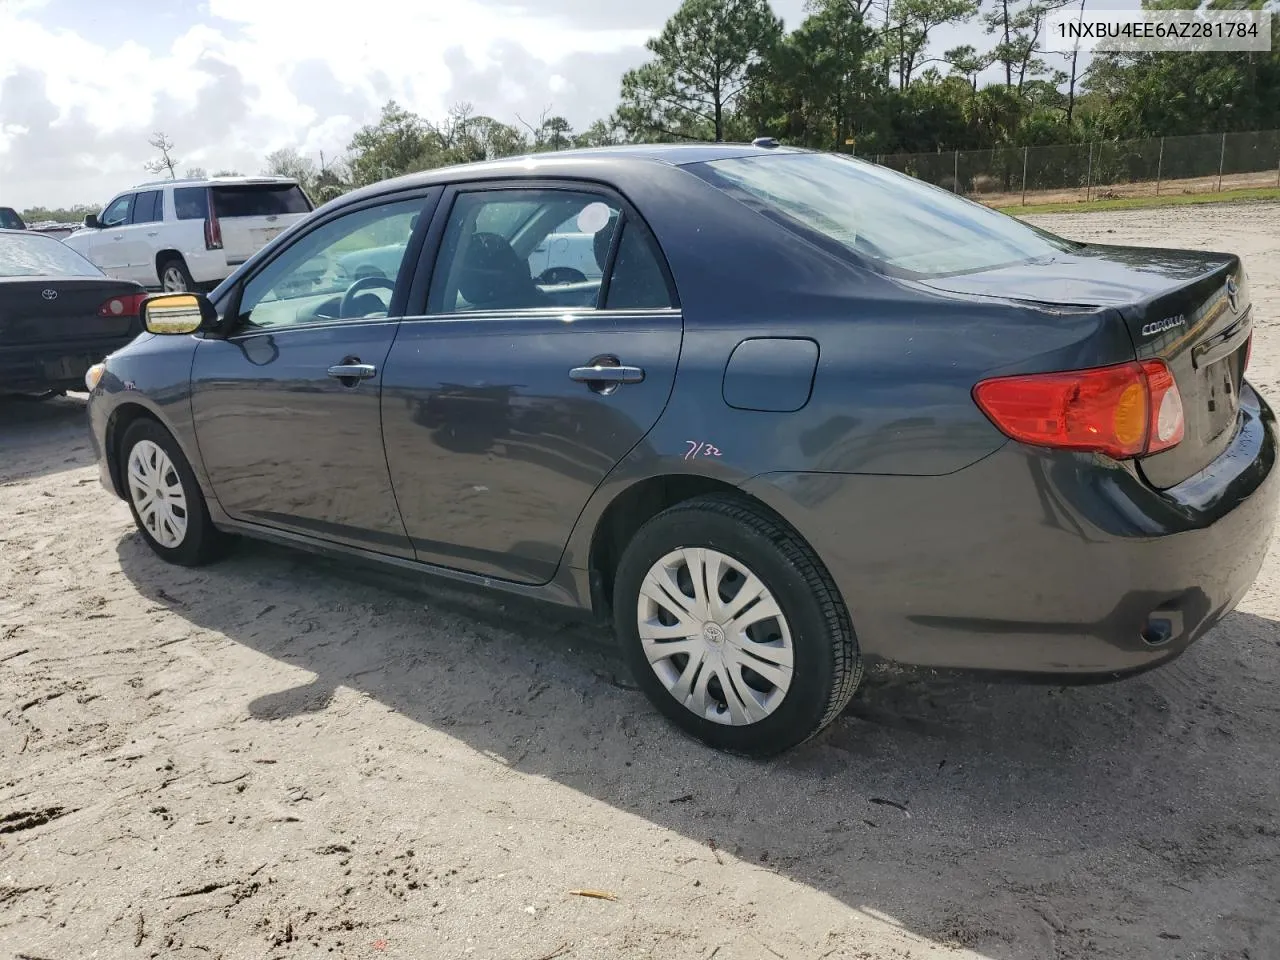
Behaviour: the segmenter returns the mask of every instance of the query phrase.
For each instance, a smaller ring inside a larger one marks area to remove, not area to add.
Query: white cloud
[[[624,28],[610,26],[601,15],[585,22],[568,16],[577,0],[555,0],[568,5],[559,13],[554,3],[501,6],[494,0],[361,0],[358,16],[326,15],[315,3],[298,0],[206,0],[197,22],[159,50],[147,47],[147,26],[139,23],[138,39],[109,46],[43,16],[48,0],[0,1],[0,32],[6,56],[0,64],[0,203],[18,206],[105,202],[112,193],[148,177],[142,166],[152,152],[146,141],[152,130],[163,129],[173,140],[180,165],[258,170],[267,152],[286,145],[332,157],[342,151],[355,128],[376,118],[379,106],[391,97],[428,116],[439,117],[456,100],[471,100],[477,110],[507,119],[536,116],[548,105],[581,127],[613,107],[621,70],[644,59],[643,43],[661,24],[677,0],[668,0],[641,19],[627,0]]]

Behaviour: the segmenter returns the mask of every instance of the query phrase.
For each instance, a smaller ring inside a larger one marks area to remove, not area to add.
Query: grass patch
[[[1280,201],[1280,188],[1256,188],[1217,192],[1130,197],[1102,200],[1020,205],[1004,205],[994,208],[1010,214],[1079,213],[1217,203],[1260,201]]]

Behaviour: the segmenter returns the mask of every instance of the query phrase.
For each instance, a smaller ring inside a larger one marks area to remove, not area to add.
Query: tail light
[[[1183,408],[1176,382],[1163,360],[1149,360],[1081,370],[994,378],[978,382],[973,392],[976,403],[1003,434],[1025,443],[1052,448],[1099,452],[1120,459],[1153,454],[1173,447],[1182,440],[1186,429]]]
[[[211,210],[210,215],[204,220],[205,247],[210,250],[222,249],[223,243],[220,227],[220,223],[216,214]]]
[[[134,317],[139,316],[141,305],[147,298],[147,293],[136,293],[113,297],[104,302],[98,309],[97,314],[102,317]]]
[[[215,197],[211,189],[206,189],[206,205],[207,215],[204,221],[205,247],[210,250],[223,249],[223,242],[219,220],[215,204]]]

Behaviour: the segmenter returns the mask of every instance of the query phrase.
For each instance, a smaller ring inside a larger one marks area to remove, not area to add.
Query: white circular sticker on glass
[[[597,201],[589,204],[580,212],[577,218],[577,224],[580,231],[589,234],[596,234],[607,225],[611,213],[610,209],[605,203]]]

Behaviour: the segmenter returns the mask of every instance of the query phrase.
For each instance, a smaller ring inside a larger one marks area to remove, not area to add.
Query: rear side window
[[[57,239],[32,232],[21,234],[0,234],[0,277],[49,276],[101,276],[102,272],[93,264]]]
[[[162,191],[149,191],[136,194],[134,202],[131,223],[138,224],[154,222],[162,219],[161,210]]]
[[[176,218],[180,220],[204,220],[208,215],[208,191],[206,187],[186,187],[184,188],[175,188],[173,192]]]
[[[0,228],[7,229],[24,229],[25,225],[20,216],[12,208],[0,207]]]
[[[308,213],[312,208],[299,185],[251,184],[232,186],[216,186],[211,189],[216,213],[219,218],[253,217]]]
[[[661,309],[675,306],[675,301],[660,262],[660,255],[655,241],[646,228],[634,219],[624,219],[622,231],[606,297],[605,308],[610,310]]]
[[[984,270],[1075,249],[1078,245],[909,176],[845,156],[820,153],[799,153],[717,160],[686,167],[774,220],[817,234],[887,272],[903,276],[930,277]]]

